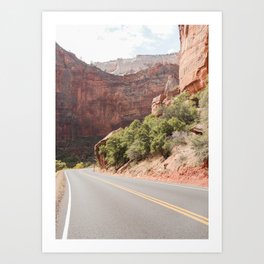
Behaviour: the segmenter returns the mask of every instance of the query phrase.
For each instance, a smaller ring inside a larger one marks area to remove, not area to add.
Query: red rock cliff
[[[178,79],[172,81],[168,80],[166,87],[163,93],[153,99],[152,104],[152,114],[158,116],[162,113],[160,110],[162,106],[171,104],[171,97],[175,96],[181,92],[186,90],[191,93],[195,93],[201,90],[205,87],[207,83],[208,69],[208,34],[209,34],[207,25],[179,25],[180,37],[181,51],[180,49],[179,72],[179,84]]]
[[[208,71],[208,36],[209,34],[207,25],[179,25],[180,37],[181,46],[180,55],[180,66],[179,71],[180,87],[180,91],[188,90],[189,92],[194,93],[202,89],[206,86]]]
[[[123,76],[117,76],[102,71],[94,66],[85,63],[76,58],[74,54],[66,51],[56,44],[56,139],[57,145],[62,145],[77,138],[99,135],[104,136],[114,129],[125,126],[135,119],[141,119],[151,112],[151,103],[152,99],[163,91],[169,76],[178,72],[178,65],[168,64],[164,65],[160,64],[156,64],[155,66],[137,73]]]

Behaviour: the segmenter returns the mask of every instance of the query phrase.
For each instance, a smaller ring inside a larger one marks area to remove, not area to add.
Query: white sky
[[[94,25],[72,25],[66,26],[58,26],[57,29],[56,41],[63,48],[74,53],[79,58],[88,63],[92,62],[114,60],[118,58],[130,58],[140,54],[164,54],[179,51],[180,47],[179,34],[177,25],[167,26],[157,26],[141,25],[137,26],[127,25],[108,26]]]

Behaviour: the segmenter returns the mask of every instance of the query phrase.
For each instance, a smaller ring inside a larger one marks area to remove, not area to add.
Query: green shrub
[[[108,164],[108,165],[117,167],[123,164],[127,161],[127,157],[126,157],[125,153],[127,149],[127,145],[122,141],[122,137],[124,132],[124,130],[121,130],[121,131],[115,134],[108,139],[106,143],[106,160]]]
[[[145,123],[143,123],[137,130],[135,134],[134,135],[134,140],[132,144],[127,144],[127,148],[126,155],[129,160],[134,160],[138,161],[144,158],[149,154],[150,150],[150,144],[151,140],[149,134],[150,136],[150,127]]]
[[[100,155],[106,156],[107,154],[107,149],[106,145],[100,145],[99,147],[99,151],[98,151]]]
[[[141,127],[141,122],[138,120],[134,120],[129,126],[125,128],[122,137],[122,141],[125,145],[129,146],[134,142],[135,138],[135,136],[138,132]]]
[[[77,163],[74,167],[76,169],[80,169],[85,168],[85,164],[82,162]]]
[[[152,139],[150,149],[151,149],[151,153],[153,154],[162,153],[162,149],[164,144],[165,144],[166,138],[166,134],[164,133],[160,133],[158,134]]]
[[[144,158],[148,153],[145,147],[141,143],[139,140],[135,140],[129,148],[127,149],[126,154],[129,160],[132,161],[138,161]]]
[[[173,131],[181,131],[185,130],[186,126],[184,122],[180,121],[178,118],[174,117],[170,118],[168,121],[169,125],[173,128]]]
[[[195,153],[195,154],[198,158],[199,162],[203,162],[208,160],[208,133],[206,133],[202,135],[196,135],[192,140],[192,148],[194,149]]]
[[[158,117],[151,115],[146,116],[142,122],[135,120],[127,127],[112,135],[107,141],[105,145],[100,146],[99,150],[99,154],[104,156],[109,166],[114,166],[117,168],[129,161],[138,161],[144,159],[150,154],[161,154],[166,158],[171,154],[172,150],[175,145],[187,144],[188,140],[188,130],[201,120],[206,123],[206,120],[201,118],[200,113],[206,113],[208,106],[208,91],[201,91],[196,97],[192,96],[185,92],[176,97],[171,105],[162,109],[163,113],[162,117]],[[193,139],[192,145],[200,159],[204,159],[208,158],[208,150],[206,152],[206,146],[208,148],[208,143],[205,137],[198,136]],[[198,112],[197,106],[201,107]]]
[[[195,153],[198,158],[199,162],[209,161],[208,160],[208,110],[208,87],[207,87],[201,91],[196,95],[199,100],[200,116],[200,121],[204,126],[205,130],[203,134],[204,135],[196,135],[192,140],[192,148],[194,149]]]
[[[174,117],[186,124],[189,125],[193,123],[198,119],[198,114],[196,106],[195,108],[195,104],[191,99],[190,101],[190,96],[185,92],[176,97],[174,100],[173,104],[164,109],[164,112],[163,117],[167,119]]]
[[[162,154],[164,158],[166,158],[170,156],[173,148],[173,142],[170,140],[166,140],[162,147]]]
[[[60,170],[66,169],[67,167],[66,163],[61,161],[62,160],[56,160],[56,172]]]

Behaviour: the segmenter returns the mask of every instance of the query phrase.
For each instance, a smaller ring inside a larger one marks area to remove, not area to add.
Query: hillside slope
[[[119,129],[113,132],[95,145],[95,152],[100,168],[105,169],[114,173],[121,173],[136,177],[150,177],[156,179],[174,181],[180,183],[185,183],[206,186],[208,185],[208,162],[209,158],[208,147],[208,34],[209,36],[208,26],[204,25],[179,25],[181,45],[180,62],[180,78],[179,87],[175,87],[173,79],[168,81],[164,90],[156,97],[152,100],[152,115],[146,116],[143,122],[136,120],[124,129]]]

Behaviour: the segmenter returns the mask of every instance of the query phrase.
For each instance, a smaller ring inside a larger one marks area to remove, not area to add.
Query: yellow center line
[[[156,198],[145,194],[128,188],[111,182],[106,180],[101,179],[97,177],[94,177],[86,173],[83,173],[89,176],[102,182],[106,183],[115,187],[126,191],[140,197],[152,202],[160,205],[166,208],[170,209],[183,215],[197,221],[206,225],[208,225],[208,218],[190,211],[181,207],[179,207],[169,203]]]

